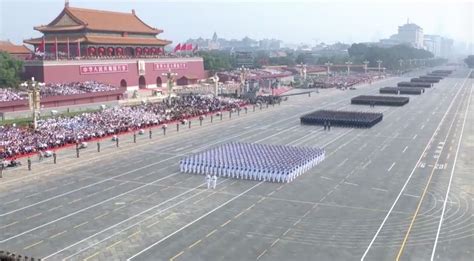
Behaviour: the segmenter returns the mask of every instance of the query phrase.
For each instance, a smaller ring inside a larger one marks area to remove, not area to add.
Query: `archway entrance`
[[[127,83],[125,79],[122,79],[120,82],[120,87],[125,87],[126,88],[127,87]]]
[[[162,81],[161,77],[157,77],[156,80],[156,86],[159,88],[163,87],[162,86]]]
[[[139,79],[139,88],[142,89],[146,88],[146,80],[144,76],[140,76]]]

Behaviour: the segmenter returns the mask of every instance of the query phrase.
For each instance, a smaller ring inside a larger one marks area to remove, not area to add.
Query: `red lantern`
[[[143,53],[146,55],[150,54],[149,53],[149,49],[150,48],[147,47],[143,48]]]
[[[105,48],[104,47],[100,47],[99,46],[98,51],[99,56],[103,56],[105,53]]]
[[[116,54],[120,56],[123,55],[123,49],[121,47],[117,47],[116,50]]]
[[[107,49],[107,52],[108,56],[112,56],[114,52],[114,48],[110,47]]]
[[[94,56],[96,52],[96,49],[93,47],[89,47],[88,50],[88,55],[90,56]]]
[[[136,50],[136,55],[138,56],[142,54],[142,48],[141,47],[137,47]]]

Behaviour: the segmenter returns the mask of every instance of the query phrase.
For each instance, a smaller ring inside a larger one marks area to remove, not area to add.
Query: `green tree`
[[[4,52],[0,52],[0,88],[10,87],[17,88],[20,81],[23,65],[22,61],[17,60],[10,56],[9,54]]]
[[[474,68],[474,55],[470,55],[464,59],[464,61],[468,66],[470,68]]]

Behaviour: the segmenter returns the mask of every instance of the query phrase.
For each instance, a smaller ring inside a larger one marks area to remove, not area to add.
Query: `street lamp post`
[[[171,69],[169,69],[168,72],[164,73],[162,73],[162,76],[165,76],[167,80],[168,94],[168,100],[169,102],[171,98],[172,86],[173,88],[172,84],[174,80],[175,76],[179,75],[176,73],[171,72]]]
[[[399,69],[399,73],[401,76],[402,73],[403,59],[400,59],[399,62],[400,66]]]
[[[327,77],[329,77],[330,73],[330,68],[333,64],[328,61],[329,62],[327,62],[323,65],[326,65],[327,69]]]
[[[244,86],[245,88],[245,83],[247,75],[249,71],[249,68],[247,68],[242,65],[242,66],[243,67],[239,68],[240,72],[240,82],[241,80],[238,96],[240,96],[243,91]]]
[[[367,73],[369,61],[365,60],[366,61],[363,61],[365,73],[366,75]]]
[[[347,75],[350,75],[350,67],[353,63],[350,61],[349,61],[345,62],[345,63],[347,67]]]
[[[378,60],[376,61],[378,65],[378,71],[380,74],[381,68],[382,60]]]
[[[36,131],[37,127],[37,121],[38,115],[40,108],[40,91],[39,87],[44,85],[46,84],[35,81],[34,77],[32,77],[31,81],[25,82],[19,85],[28,89],[29,103],[29,107],[32,112],[33,123],[33,127]]]
[[[214,82],[215,86],[214,89],[214,93],[217,98],[218,94],[218,88],[219,78],[217,74],[217,72],[213,77],[209,78]]]

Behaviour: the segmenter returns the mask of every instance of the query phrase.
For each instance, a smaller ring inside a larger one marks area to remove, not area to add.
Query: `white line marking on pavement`
[[[128,191],[109,198],[105,200],[99,202],[82,209],[76,211],[68,214],[59,218],[55,219],[51,221],[25,231],[14,235],[0,241],[0,243],[3,243],[23,235],[39,229],[69,217],[100,205],[115,199],[124,195],[126,195],[142,188],[153,184],[169,177],[179,174],[179,172],[175,172],[175,173],[169,175],[162,178],[156,180],[152,182],[138,187]]]
[[[344,182],[345,184],[355,186],[359,186],[359,185],[354,183],[348,182]]]
[[[135,258],[145,252],[176,234],[190,226],[204,218],[235,200],[239,198],[248,192],[252,190],[263,183],[263,181],[262,181],[241,193],[235,196],[224,203],[215,208],[196,219],[170,234],[163,238],[158,241],[157,241],[144,249],[133,255],[129,258],[126,260],[131,260]]]
[[[407,150],[408,146],[406,146],[402,152],[402,153],[406,153],[404,152]]]
[[[417,138],[417,134],[416,133],[412,139],[415,140]]]
[[[334,180],[333,179],[328,177],[322,176],[320,177],[323,179],[330,180]]]
[[[388,190],[379,188],[376,188],[372,187],[371,189],[384,192],[388,192]]]
[[[396,163],[394,161],[391,166],[386,170],[389,172],[390,172],[392,168],[393,168]]]
[[[406,194],[402,194],[405,196],[417,198],[421,197],[419,196],[418,196],[410,194],[404,193]]]
[[[177,198],[195,190],[204,185],[206,183],[202,183],[195,187],[162,202],[154,206],[124,220],[100,231],[75,243],[53,253],[47,256],[42,258],[44,260],[48,259],[61,252],[77,245],[85,241],[87,241],[96,236],[104,232],[114,228],[134,218],[144,214],[154,209],[158,208],[167,203]],[[76,255],[92,247],[109,239],[118,234],[135,226],[140,223],[152,218],[182,203],[183,202],[188,200],[206,191],[202,191],[198,193],[180,201],[147,217],[144,219],[116,232],[109,236],[99,241],[89,245],[85,248],[84,248],[63,259],[66,259]],[[219,185],[227,181],[225,180],[219,183]]]
[[[438,227],[432,252],[431,257],[431,261],[435,260],[434,259],[435,254],[439,238],[440,233],[442,226],[444,218],[444,216],[449,195],[453,177],[457,161],[457,159],[464,131],[464,129],[470,104],[472,93],[472,85],[471,88],[470,93],[469,95],[467,107],[464,116],[463,125],[462,123],[461,133],[459,138],[455,155],[452,170],[450,174],[450,178],[448,183],[448,187],[446,193],[442,209],[440,220]],[[463,86],[465,83],[464,81]],[[472,70],[469,71],[472,72]]]
[[[452,100],[451,100],[450,104],[445,112],[436,129],[432,136],[430,138],[419,158],[408,177],[401,189],[395,200],[390,208],[369,244],[362,256],[361,259],[363,261],[367,255],[369,251],[379,234],[389,217],[398,201],[402,195],[406,187],[410,181],[416,169],[428,147],[432,142],[437,132],[440,128],[445,119],[453,104],[460,92],[461,92],[462,88],[459,88],[456,94]],[[467,80],[468,75],[465,80]]]

